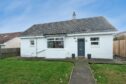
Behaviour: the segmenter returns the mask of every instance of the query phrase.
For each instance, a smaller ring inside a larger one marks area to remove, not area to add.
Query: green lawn
[[[94,75],[97,80],[97,84],[126,84],[126,65],[119,65],[105,64],[91,64],[91,67],[93,71]]]
[[[49,61],[27,61],[12,59],[0,59],[0,84],[68,84],[69,78],[73,65],[73,64],[69,62],[65,62]]]

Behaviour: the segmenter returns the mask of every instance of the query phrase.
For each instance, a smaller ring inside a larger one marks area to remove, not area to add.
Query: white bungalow
[[[77,57],[79,56],[87,58],[89,56],[91,56],[91,58],[111,59],[113,59],[113,35],[115,34],[116,30],[104,17],[100,16],[101,17],[95,17],[80,19],[76,19],[65,21],[55,22],[42,24],[38,24],[34,25],[23,33],[21,36],[21,57],[36,57],[55,58],[63,58],[72,57],[72,55],[76,55],[74,56]]]

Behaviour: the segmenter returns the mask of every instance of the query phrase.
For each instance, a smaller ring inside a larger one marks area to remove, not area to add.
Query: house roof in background
[[[120,32],[115,35],[118,36],[125,35],[126,37],[126,31],[122,31],[124,32]]]
[[[86,33],[101,32],[107,32],[116,31],[116,28],[109,23],[104,17],[100,16],[98,17],[85,18],[81,19],[76,19],[65,21],[56,22],[41,24],[36,24],[34,25],[24,32],[23,32],[21,36],[35,36],[48,35],[63,34],[69,34],[82,33]]]
[[[0,34],[0,44],[2,44],[12,39],[21,35],[21,32],[15,32],[11,33],[6,33]]]

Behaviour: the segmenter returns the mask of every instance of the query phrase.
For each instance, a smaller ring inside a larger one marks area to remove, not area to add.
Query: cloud
[[[41,23],[55,21],[69,19],[71,19],[72,15],[71,17],[73,11],[75,11],[77,7],[83,5],[87,5],[91,3],[93,3],[91,2],[95,0],[68,0],[70,1],[66,0],[61,0],[57,1],[57,3],[52,0],[48,0],[44,2],[41,0],[36,0],[36,2],[35,2],[32,0],[16,0],[12,1],[9,5],[8,3],[8,6],[4,8],[4,13],[10,15],[12,12],[12,15],[7,17],[8,18],[4,18],[0,24],[0,27],[3,29],[0,29],[0,32],[6,32],[19,31],[23,30],[22,31],[26,29],[31,25],[35,24],[36,23]],[[17,11],[21,11],[20,14],[17,14]]]
[[[72,12],[75,11],[76,11],[77,15],[77,18],[83,18],[87,17],[96,16],[102,15],[107,17],[113,24],[119,27],[125,27],[121,25],[124,25],[125,17],[125,13],[122,17],[120,13],[120,16],[114,16],[112,9],[107,12],[105,11],[101,11],[102,9],[102,4],[106,5],[104,0],[56,0],[58,1],[50,0],[14,0],[10,2],[6,2],[6,4],[2,4],[2,8],[0,8],[0,10],[4,15],[4,17],[0,15],[1,22],[0,25],[0,32],[8,32],[19,31],[23,31],[27,29],[34,24],[45,23],[54,21],[67,20],[72,18]],[[113,14],[113,18],[112,16]]]
[[[19,8],[24,6],[26,4],[20,0],[14,0],[6,7],[5,7],[4,11],[6,12],[10,12],[11,10],[11,12]]]

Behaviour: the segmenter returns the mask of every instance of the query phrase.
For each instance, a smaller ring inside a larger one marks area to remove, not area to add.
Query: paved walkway
[[[75,62],[75,66],[71,77],[70,84],[95,84],[95,82],[92,76],[89,66],[87,61],[83,59],[79,59],[81,60],[78,60]]]

